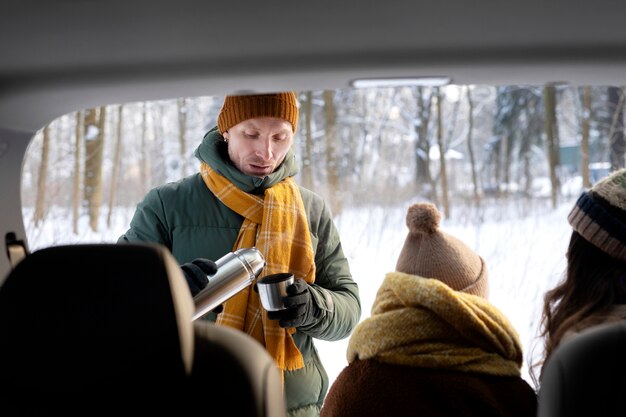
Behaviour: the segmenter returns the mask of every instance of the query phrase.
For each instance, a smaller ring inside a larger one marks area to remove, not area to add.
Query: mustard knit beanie
[[[240,122],[253,118],[264,117],[274,117],[281,118],[291,123],[293,128],[293,132],[296,132],[299,114],[296,97],[292,91],[272,94],[242,95],[226,96],[225,98],[217,120],[219,132],[223,133]]]
[[[568,216],[568,220],[574,230],[580,234],[584,239],[612,257],[622,261],[626,261],[626,169],[620,169],[601,179],[587,192],[581,194]]]
[[[432,203],[419,203],[410,206],[407,211],[406,222],[409,232],[397,262],[396,271],[427,278],[434,278],[446,284],[454,290],[488,298],[488,277],[487,268],[484,260],[460,240],[438,229],[442,215]]]

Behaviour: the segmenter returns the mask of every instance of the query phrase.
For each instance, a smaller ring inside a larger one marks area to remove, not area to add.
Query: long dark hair
[[[572,231],[567,254],[567,266],[564,278],[556,287],[550,290],[545,294],[543,312],[540,327],[544,343],[544,352],[543,359],[534,364],[531,374],[534,382],[538,387],[538,381],[535,370],[540,368],[542,373],[544,365],[565,334],[572,326],[593,314],[601,314],[608,311],[616,304],[622,304],[626,302],[626,291],[624,287],[626,276],[626,263],[610,256],[587,241],[578,232]]]

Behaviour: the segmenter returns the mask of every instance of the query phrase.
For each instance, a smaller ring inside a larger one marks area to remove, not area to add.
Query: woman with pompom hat
[[[509,320],[488,301],[488,275],[484,260],[458,239],[440,230],[441,215],[432,203],[420,203],[409,206],[406,219],[409,232],[397,261],[396,271],[387,274],[378,291],[369,317],[357,325],[349,341],[347,352],[348,366],[343,369],[331,387],[321,411],[321,417],[342,416],[506,416],[535,417],[537,404],[536,393],[521,376],[522,350],[518,335]]]

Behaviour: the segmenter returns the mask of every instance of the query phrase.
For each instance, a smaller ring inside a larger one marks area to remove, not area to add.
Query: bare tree
[[[82,111],[77,111],[75,117],[74,165],[73,170],[72,214],[72,228],[74,234],[78,234],[78,221],[80,213],[81,190],[80,186],[81,184],[80,177],[81,150],[84,137],[83,123],[84,121],[84,115]]]
[[[327,175],[332,212],[336,215],[341,214],[341,201],[338,197],[339,189],[339,162],[337,159],[336,144],[337,138],[336,127],[336,112],[334,102],[335,92],[332,90],[326,90],[323,92],[324,102],[325,126],[326,152]]]
[[[167,163],[168,152],[165,145],[165,115],[164,106],[167,105],[163,102],[156,102],[151,108],[151,112],[153,136],[152,146],[149,148],[153,151],[146,154],[153,154],[154,156],[149,178],[151,187],[155,184],[162,184],[166,182],[169,175],[169,166]]]
[[[614,109],[610,128],[608,136],[609,140],[609,154],[610,170],[616,170],[625,167],[625,162],[626,140],[624,136],[624,113],[623,109],[624,105],[624,94],[621,88],[617,87],[608,87],[608,97],[609,105]]]
[[[89,218],[89,225],[93,231],[98,231],[98,224],[99,212],[102,202],[102,165],[104,149],[104,126],[106,115],[106,107],[102,106],[98,108],[86,110],[84,120],[85,156],[84,189],[84,195],[87,206]]]
[[[450,209],[448,191],[449,193],[446,161],[445,157],[447,149],[444,143],[442,121],[442,95],[439,87],[436,88],[437,100],[437,140],[439,148],[439,152],[440,166],[439,175],[441,183],[443,213],[446,218],[450,218]]]
[[[140,130],[141,128],[141,134],[140,147],[144,156],[140,160],[140,175],[141,191],[142,193],[148,191],[149,184],[148,180],[150,173],[149,152],[147,152],[147,137],[148,127],[147,122],[148,104],[144,102],[141,109],[141,116],[142,120]]]
[[[302,167],[301,176],[304,188],[313,189],[313,145],[312,128],[313,106],[312,101],[313,99],[311,91],[307,91],[304,95],[304,100],[302,100],[302,111],[304,118],[304,127],[303,131],[304,139],[304,151],[301,159],[302,161]]]
[[[551,187],[551,201],[553,209],[557,207],[557,198],[560,187],[557,172],[557,168],[559,164],[559,149],[558,128],[556,116],[556,90],[554,85],[544,85],[544,104],[545,120],[544,122],[547,141],[547,149],[549,168]]]
[[[46,188],[48,170],[49,154],[50,130],[50,126],[49,124],[44,127],[43,132],[41,159],[38,175],[36,199],[35,208],[33,217],[35,226],[38,226],[41,220],[43,220],[45,212]]]
[[[424,182],[428,185],[432,201],[438,205],[438,195],[436,185],[430,171],[430,148],[429,127],[432,105],[433,90],[422,87],[417,87],[415,92],[417,103],[417,116],[414,124],[417,137],[414,150],[416,159],[416,184],[420,184]]]
[[[179,98],[177,101],[177,108],[179,132],[180,155],[181,171],[181,176],[183,177],[187,176],[188,170],[188,165],[186,144],[188,113],[189,108],[187,100],[184,98]]]
[[[118,187],[118,175],[120,168],[121,160],[122,138],[123,114],[123,105],[118,105],[118,115],[116,129],[115,148],[112,163],[112,170],[110,179],[109,190],[108,212],[107,217],[107,226],[111,227],[111,219]]]
[[[474,150],[473,147],[473,114],[474,106],[471,95],[471,89],[468,85],[466,88],[466,93],[468,105],[468,125],[466,142],[468,151],[468,155],[470,162],[470,166],[472,178],[474,202],[478,209],[480,206],[480,195]]]
[[[581,140],[580,155],[581,161],[580,166],[582,179],[584,188],[588,189],[592,186],[591,181],[589,165],[590,161],[590,130],[591,108],[591,102],[592,98],[591,91],[591,87],[587,86],[582,88],[582,106],[581,129]]]

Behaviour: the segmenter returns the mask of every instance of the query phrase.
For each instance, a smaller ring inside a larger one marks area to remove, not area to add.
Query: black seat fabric
[[[162,252],[150,246],[136,245],[77,245],[46,248],[31,254],[16,266],[0,290],[0,349],[4,380],[9,372],[14,389],[33,389],[32,375],[36,375],[42,389],[61,392],[86,391],[96,388],[116,387],[121,384],[132,386],[140,380],[146,379],[157,386],[160,382],[183,377],[185,372],[183,349],[189,350],[187,361],[191,361],[192,329],[187,329],[187,335],[180,334],[173,296]]]
[[[543,374],[539,394],[538,417],[615,416],[625,416],[624,394],[626,390],[626,321],[593,327],[566,341],[557,348],[550,357]]]
[[[252,380],[242,355],[233,354],[210,329],[219,327],[208,323],[193,324],[192,317],[194,310],[193,300],[179,266],[165,247],[149,244],[88,244],[56,246],[35,251],[22,260],[9,275],[0,288],[0,414],[15,415],[107,415],[131,412],[136,413],[202,411],[210,416],[212,407],[226,407],[231,415],[258,416],[259,410],[272,409],[262,397],[255,397],[254,384],[265,384],[270,378]],[[250,362],[274,363],[258,343],[241,333],[243,346],[250,344],[256,357],[245,359]],[[268,371],[279,384],[264,391],[281,390],[278,369],[273,365]]]

